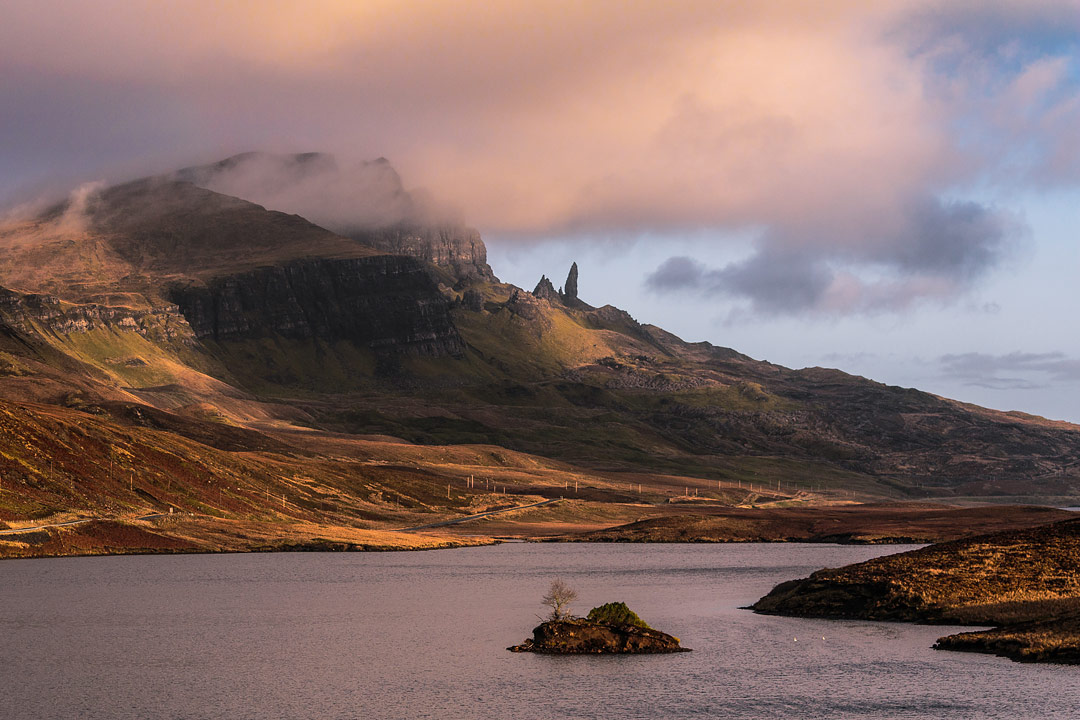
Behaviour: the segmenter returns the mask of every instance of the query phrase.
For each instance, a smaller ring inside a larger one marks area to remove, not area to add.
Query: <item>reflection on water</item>
[[[992,657],[931,651],[930,644],[950,628],[764,617],[739,609],[765,594],[776,582],[898,550],[892,548],[787,544],[691,545],[516,545],[416,553],[145,556],[0,562],[0,715],[24,718],[80,717],[85,718],[675,718],[698,717],[905,718],[938,717],[1076,717],[1076,668],[1023,665]],[[677,636],[695,652],[667,656],[559,657],[508,653],[505,648],[526,638],[543,609],[538,601],[556,574],[579,590],[578,613],[605,601],[624,600],[652,625]]]

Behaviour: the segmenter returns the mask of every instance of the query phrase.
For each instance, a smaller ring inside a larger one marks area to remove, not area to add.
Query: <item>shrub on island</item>
[[[610,624],[625,624],[650,629],[650,626],[623,602],[609,602],[590,610],[586,617],[588,621]]]

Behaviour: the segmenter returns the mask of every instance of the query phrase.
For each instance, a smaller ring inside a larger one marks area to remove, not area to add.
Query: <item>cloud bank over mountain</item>
[[[0,130],[11,146],[0,183],[0,195],[61,169],[75,177],[161,167],[258,147],[286,151],[323,149],[353,157],[387,156],[412,184],[422,185],[482,230],[524,242],[589,233],[613,237],[684,232],[758,230],[752,254],[721,268],[692,257],[673,257],[650,277],[650,288],[733,298],[754,314],[895,312],[923,301],[952,302],[993,271],[1026,239],[1025,220],[1001,198],[1033,188],[1074,187],[1080,179],[1080,70],[1076,59],[1080,6],[1074,2],[802,2],[562,3],[339,2],[310,7],[272,5],[253,13],[246,3],[137,4],[118,0],[50,6],[16,0],[4,6],[0,26]],[[313,192],[305,204],[334,216],[338,202]],[[402,210],[387,197],[390,215]]]

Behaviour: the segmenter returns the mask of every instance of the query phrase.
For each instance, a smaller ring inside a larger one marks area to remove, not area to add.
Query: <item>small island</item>
[[[679,638],[653,629],[623,602],[612,602],[593,608],[584,618],[572,616],[568,610],[569,603],[576,599],[576,592],[560,580],[555,580],[541,603],[551,608],[549,618],[533,629],[533,636],[522,643],[508,648],[511,652],[530,652],[552,654],[652,654],[687,652],[688,648],[681,647]]]

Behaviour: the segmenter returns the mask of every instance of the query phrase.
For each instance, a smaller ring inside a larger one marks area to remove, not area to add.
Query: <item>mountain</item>
[[[466,278],[494,279],[486,257],[486,247],[476,230],[449,218],[447,211],[438,209],[422,194],[407,191],[398,174],[385,158],[343,166],[332,156],[320,153],[285,155],[248,152],[211,164],[185,168],[167,177],[299,215],[361,244],[387,253],[415,257],[437,267],[444,275],[456,281]]]
[[[19,524],[64,513],[94,517],[135,512],[193,512],[231,522],[300,524],[341,528],[384,531],[444,516],[507,505],[512,494],[536,500],[566,496],[607,509],[600,512],[561,502],[533,511],[565,529],[595,530],[699,504],[804,503],[925,498],[1059,501],[1075,496],[1080,473],[1080,427],[1025,415],[992,411],[822,368],[788,369],[705,343],[688,343],[609,305],[593,307],[578,296],[589,284],[574,265],[560,289],[544,276],[532,293],[497,280],[479,234],[404,185],[385,159],[343,167],[331,156],[250,154],[108,187],[84,188],[38,215],[0,228],[0,402],[36,429],[47,421],[62,437],[93,421],[102,447],[60,471],[51,444],[14,444],[0,460],[0,521]],[[244,502],[208,492],[193,477],[239,491],[230,473],[263,479]],[[127,486],[100,468],[117,457],[118,448],[160,448],[165,455],[125,449]],[[191,465],[190,456],[206,461],[162,488],[173,462]]]

